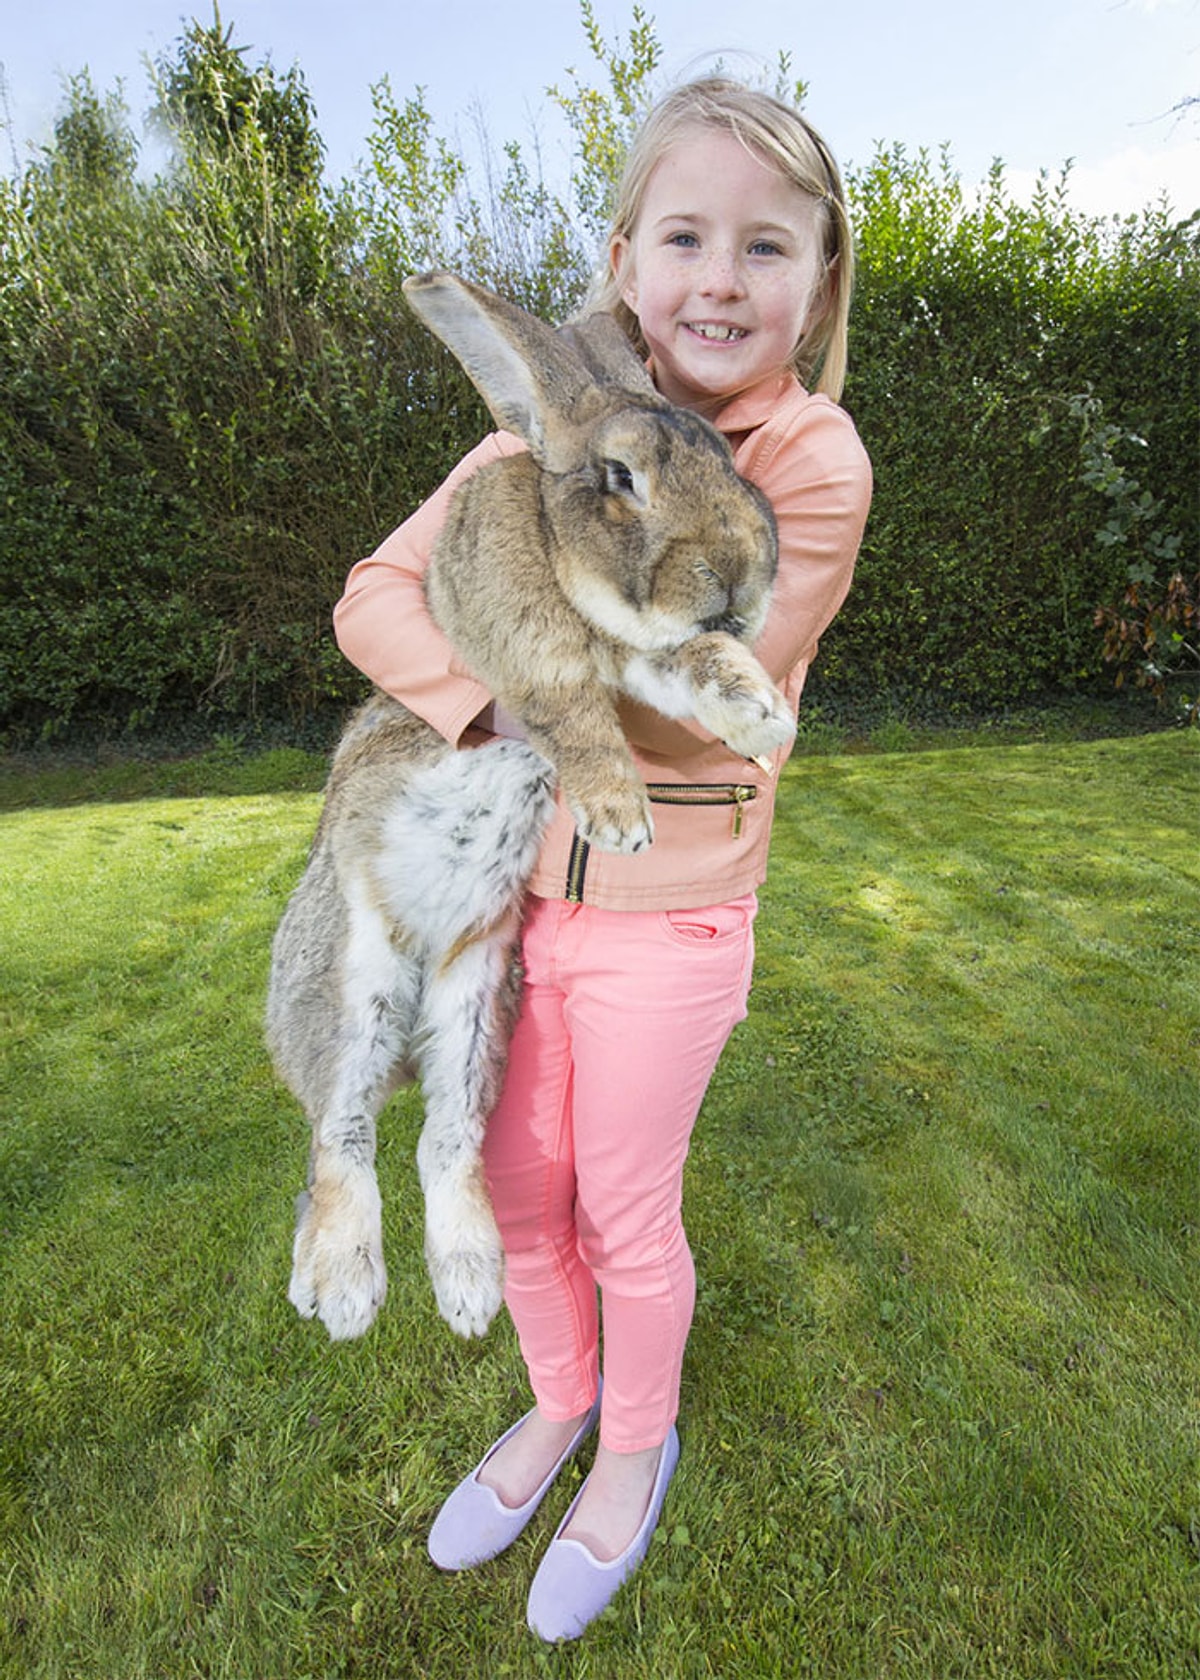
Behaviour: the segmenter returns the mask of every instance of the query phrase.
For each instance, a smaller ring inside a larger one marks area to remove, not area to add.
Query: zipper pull
[[[745,786],[737,786],[734,791],[734,812],[732,836],[735,840],[740,838],[743,826],[744,806],[752,794],[752,790]]]

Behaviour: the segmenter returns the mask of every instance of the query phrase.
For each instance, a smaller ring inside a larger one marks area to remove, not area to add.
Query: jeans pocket
[[[664,921],[674,938],[684,943],[709,944],[743,937],[752,924],[757,906],[756,895],[751,894],[734,901],[695,909],[669,910],[661,913]]]

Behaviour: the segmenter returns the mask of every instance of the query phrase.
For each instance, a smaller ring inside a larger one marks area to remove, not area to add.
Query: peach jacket
[[[621,700],[622,723],[651,796],[656,838],[649,849],[631,858],[605,854],[584,845],[561,798],[530,886],[536,896],[571,899],[610,909],[689,909],[727,901],[755,890],[765,876],[778,773],[788,753],[779,750],[769,773],[743,760],[697,724],[666,719],[644,705]],[[768,621],[754,651],[795,708],[818,642],[847,595],[871,497],[871,466],[849,416],[824,395],[810,395],[789,372],[773,376],[730,401],[714,422],[732,445],[737,470],[764,490],[774,507],[779,533],[779,566]],[[458,465],[439,489],[369,557],[354,566],[334,616],[339,647],[376,685],[400,700],[456,744],[492,700],[432,621],[424,597],[422,578],[454,488],[479,466],[526,447],[517,437],[501,432],[490,435]]]

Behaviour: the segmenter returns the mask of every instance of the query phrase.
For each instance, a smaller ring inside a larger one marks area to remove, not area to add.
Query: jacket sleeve
[[[523,442],[508,433],[494,433],[463,458],[435,493],[369,556],[354,565],[334,614],[335,635],[344,655],[382,689],[404,703],[452,743],[456,743],[492,697],[467,669],[430,615],[424,591],[424,575],[454,491],[481,466],[523,450]]]
[[[813,400],[804,408],[799,424],[775,446],[765,437],[759,459],[740,467],[768,496],[775,512],[779,537],[779,565],[768,622],[754,652],[777,683],[812,661],[819,641],[847,597],[870,503],[873,481],[869,460],[848,414],[828,401]]]

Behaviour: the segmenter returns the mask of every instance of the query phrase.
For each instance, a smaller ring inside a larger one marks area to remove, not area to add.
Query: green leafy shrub
[[[1093,613],[1124,578],[1120,555],[1095,540],[1102,505],[1081,438],[1081,398],[1146,438],[1146,478],[1195,551],[1197,509],[1186,501],[1184,462],[1194,447],[1195,397],[1186,362],[1200,347],[1196,224],[1178,229],[1161,209],[1112,225],[1082,217],[1045,184],[1029,207],[1011,201],[998,166],[981,201],[969,204],[949,163],[892,149],[852,180],[861,258],[847,399],[876,465],[876,495],[852,602],[825,639],[822,681],[939,696],[949,704],[976,708],[1094,679],[1103,664]]]
[[[437,132],[420,90],[398,101],[386,79],[375,86],[369,165],[336,187],[321,182],[322,145],[302,75],[249,64],[222,24],[192,25],[157,70],[153,119],[172,144],[169,165],[147,179],[124,103],[75,78],[51,147],[0,191],[0,728],[8,740],[167,726],[173,718],[308,720],[355,699],[364,685],[338,654],[329,623],[348,568],[417,505],[490,422],[456,363],[411,319],[399,286],[414,268],[450,265],[557,321],[578,305],[604,223],[606,197],[629,135],[654,90],[661,50],[651,20],[635,6],[627,42],[606,43],[586,0],[580,15],[599,86],[577,72],[552,92],[573,137],[576,163],[563,198],[516,144],[488,150],[478,166]],[[847,400],[876,466],[877,491],[854,594],[826,640],[812,690],[816,702],[977,710],[1099,678],[1107,655],[1104,615],[1135,585],[1144,603],[1193,571],[1197,549],[1195,366],[1200,345],[1199,226],[1155,207],[1123,222],[1100,222],[1073,211],[1062,182],[1023,207],[1009,199],[999,165],[979,202],[968,201],[949,161],[885,148],[849,181],[861,253]],[[1116,479],[1097,469],[1098,450],[1115,462]],[[1149,556],[1151,533],[1174,549]],[[1154,560],[1155,582],[1130,572]]]

